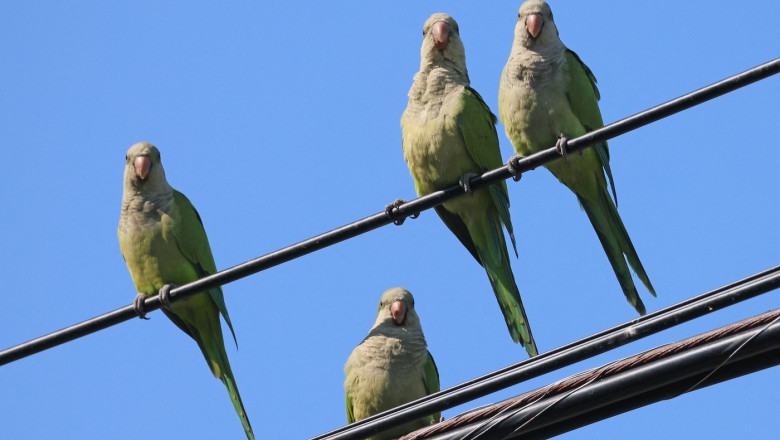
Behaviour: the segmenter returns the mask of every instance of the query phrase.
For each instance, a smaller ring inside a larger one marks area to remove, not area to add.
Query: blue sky
[[[399,121],[419,59],[421,25],[432,12],[448,12],[459,22],[472,84],[496,112],[498,81],[510,49],[518,2],[323,2],[319,3],[81,2],[2,2],[0,37],[0,119],[4,141],[0,193],[0,275],[5,289],[0,317],[0,348],[5,348],[131,303],[135,293],[116,238],[125,150],[136,141],[150,141],[160,148],[169,183],[190,197],[203,219],[219,269],[223,269],[376,212],[395,198],[413,198],[414,188],[402,155]],[[511,343],[485,274],[431,211],[401,227],[389,226],[226,286],[225,295],[241,348],[227,350],[257,438],[306,438],[345,424],[342,364],[371,327],[380,293],[397,285],[411,290],[445,388],[526,358],[523,348]],[[774,77],[610,141],[621,215],[657,292],[657,300],[640,291],[650,312],[780,263],[778,161],[778,77]],[[22,439],[244,438],[223,384],[211,377],[196,345],[157,311],[150,321],[134,320],[0,368],[0,437]],[[778,2],[768,0],[723,4],[708,2],[552,2],[562,40],[580,55],[598,77],[604,122],[611,122],[779,56]],[[520,256],[512,265],[541,351],[545,351],[635,317],[625,300],[596,236],[572,194],[541,168],[508,185]],[[775,368],[618,416],[568,434],[561,438],[771,438],[780,427],[775,408],[780,369]],[[778,307],[780,295],[773,293],[444,413],[446,417],[553,382],[572,373]],[[499,124],[502,153],[506,159],[513,151]]]

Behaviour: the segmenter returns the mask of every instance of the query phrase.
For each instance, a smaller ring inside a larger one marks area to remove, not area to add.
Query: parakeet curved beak
[[[449,43],[449,38],[450,30],[448,26],[445,22],[437,22],[432,26],[431,33],[433,34],[434,42],[435,47],[439,50],[445,50]]]
[[[390,308],[393,320],[398,325],[402,325],[405,321],[406,316],[407,308],[404,302],[399,300],[392,303]]]
[[[542,16],[538,14],[529,14],[526,19],[526,27],[528,31],[533,38],[536,38],[540,32],[544,23]]]
[[[143,155],[135,158],[133,163],[136,177],[144,181],[148,176],[151,166],[151,161],[148,156],[143,156]]]

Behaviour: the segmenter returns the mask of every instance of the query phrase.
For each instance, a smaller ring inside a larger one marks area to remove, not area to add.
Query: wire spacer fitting
[[[392,219],[394,224],[399,226],[403,224],[406,220],[407,216],[401,216],[395,213],[394,209],[399,208],[408,201],[401,199],[396,199],[395,201],[385,206],[385,212],[391,220]],[[408,218],[416,219],[421,214],[418,212],[409,215]]]
[[[567,137],[562,135],[557,141],[555,146],[556,150],[565,160],[567,159],[568,151],[568,139]]]

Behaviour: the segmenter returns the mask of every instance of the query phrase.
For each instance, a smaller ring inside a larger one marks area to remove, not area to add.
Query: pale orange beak
[[[528,31],[533,38],[537,37],[541,30],[544,22],[543,18],[538,14],[530,14],[526,19],[526,26]]]
[[[445,50],[449,43],[449,38],[450,30],[447,24],[443,22],[436,22],[433,26],[431,31],[433,35],[435,47],[439,50]]]
[[[398,325],[402,325],[405,321],[406,316],[407,308],[404,302],[399,300],[392,303],[390,308],[393,320]]]
[[[145,180],[148,176],[151,166],[151,162],[148,156],[139,156],[135,158],[134,163],[133,162],[136,177],[141,180]]]

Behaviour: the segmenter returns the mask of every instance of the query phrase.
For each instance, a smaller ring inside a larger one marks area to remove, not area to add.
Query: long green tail
[[[227,372],[220,377],[220,378],[225,385],[227,389],[236,412],[240,419],[248,439],[253,440],[255,439],[250,423],[247,416],[237,387],[231,370],[229,364],[226,364],[227,368]]]
[[[217,326],[213,331],[205,335],[200,331],[199,336],[207,338],[210,346],[206,347],[206,339],[194,338],[198,344],[213,374],[223,382],[227,389],[236,412],[240,419],[248,439],[253,440],[255,439],[251,426],[242,402],[228,359],[224,346],[221,327]],[[217,314],[217,324],[219,324],[219,318]]]
[[[487,273],[497,300],[504,316],[509,331],[514,342],[522,344],[530,356],[537,356],[538,352],[531,330],[529,322],[524,309],[511,267],[504,234],[500,221],[495,214],[488,213],[488,220],[490,224],[485,232],[485,247],[478,245],[476,246],[481,262]],[[473,237],[475,243],[481,243],[479,239]]]
[[[645,271],[613,202],[605,187],[599,191],[599,196],[597,200],[592,202],[578,196],[578,200],[588,216],[594,228],[617,277],[624,294],[628,301],[637,311],[641,315],[646,314],[646,309],[636,289],[628,264],[633,268],[639,278],[650,293],[656,297],[655,291]]]

